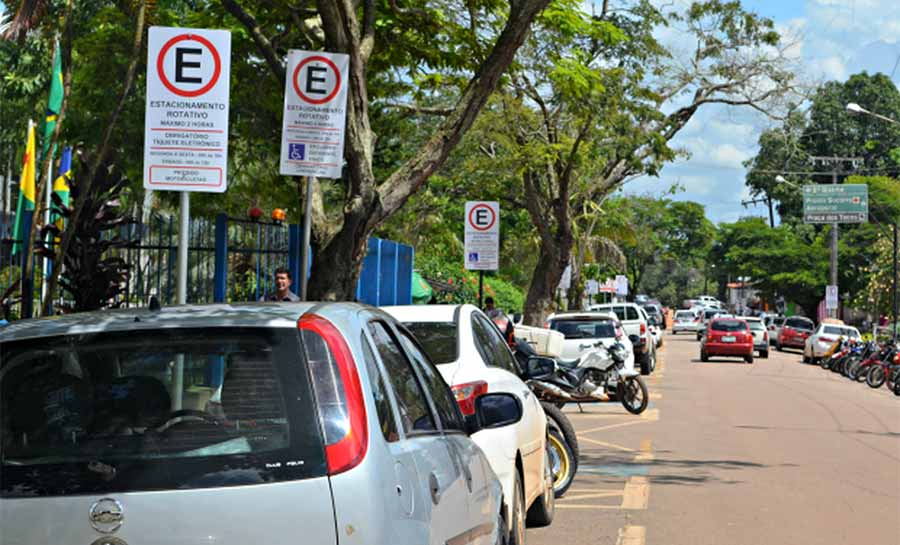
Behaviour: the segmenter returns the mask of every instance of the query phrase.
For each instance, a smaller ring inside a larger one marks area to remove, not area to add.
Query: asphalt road
[[[552,527],[528,530],[528,545],[579,545],[583,544],[650,545],[842,545],[847,544],[900,545],[900,399],[883,388],[877,391],[801,362],[799,352],[771,352],[769,359],[757,358],[752,366],[735,359],[715,359],[707,364],[699,362],[699,344],[692,336],[667,334],[661,367],[648,379],[652,404],[642,416],[628,415],[620,405],[607,404],[565,408],[580,435],[580,470],[572,487],[560,502]]]

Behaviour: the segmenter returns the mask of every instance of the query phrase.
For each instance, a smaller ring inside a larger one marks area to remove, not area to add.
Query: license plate
[[[722,342],[727,343],[732,343],[736,342],[736,337],[734,336],[723,336],[722,338]]]

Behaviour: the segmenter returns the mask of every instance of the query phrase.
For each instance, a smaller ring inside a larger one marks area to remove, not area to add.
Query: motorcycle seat
[[[570,360],[557,359],[557,363],[559,367],[564,369],[571,370],[577,368],[581,360],[580,356],[579,358],[574,359]]]

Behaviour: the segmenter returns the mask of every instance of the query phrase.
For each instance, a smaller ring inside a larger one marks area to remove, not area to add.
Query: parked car
[[[512,498],[519,493],[524,494],[523,505],[529,522],[536,525],[548,525],[553,518],[554,504],[553,480],[546,448],[547,434],[547,419],[539,401],[520,377],[521,371],[505,339],[486,315],[474,305],[412,305],[382,308],[405,325],[416,337],[431,361],[435,362],[440,373],[449,384],[464,415],[473,415],[476,400],[487,392],[501,392],[514,396],[523,408],[523,418],[516,425],[477,432],[471,437],[485,453],[493,471],[499,477],[506,498]],[[506,520],[518,520],[516,502],[508,502]]]
[[[654,317],[657,321],[659,326],[664,330],[667,326],[666,322],[666,318],[661,305],[657,303],[649,302],[640,305],[650,317]]]
[[[785,347],[798,348],[804,348],[806,340],[816,327],[810,318],[795,316],[786,319],[779,333],[776,346],[777,350],[782,351]]]
[[[754,350],[758,353],[759,357],[764,359],[768,358],[769,348],[769,336],[763,319],[755,317],[746,317],[742,319],[746,321],[753,336],[754,346]]]
[[[489,392],[474,402],[474,417],[463,417],[449,387],[409,332],[386,313],[354,303],[282,303],[262,305],[183,306],[170,309],[105,311],[18,322],[5,327],[0,345],[0,440],[3,456],[0,478],[0,525],[3,543],[32,544],[214,543],[224,545],[314,543],[318,544],[425,543],[436,545],[465,539],[487,545],[500,542],[506,527],[525,532],[514,520],[507,526],[502,488],[484,453],[469,436],[514,427],[523,417],[522,403],[509,393]],[[525,509],[521,493],[505,498]]]
[[[617,342],[625,346],[627,353],[626,368],[633,369],[635,356],[633,346],[618,319],[614,314],[597,312],[581,312],[577,313],[563,313],[552,315],[548,318],[549,328],[562,333],[565,337],[561,357],[565,359],[575,359],[580,357],[596,343],[601,341],[607,349]]]
[[[663,339],[664,329],[661,324],[658,318],[651,314],[648,318],[648,326],[656,348],[660,348],[663,344]]]
[[[592,305],[589,310],[599,312],[614,313],[617,317],[625,330],[626,336],[635,335],[639,338],[638,343],[633,343],[633,348],[636,360],[640,366],[642,375],[649,375],[656,367],[656,347],[649,330],[648,317],[645,311],[638,305],[634,303],[613,303],[607,304]]]
[[[717,318],[710,320],[707,334],[703,337],[700,348],[700,360],[706,362],[713,356],[741,357],[748,363],[753,363],[754,343],[753,336],[748,324],[745,320],[734,318]]]
[[[818,361],[836,342],[848,339],[852,339],[859,340],[861,337],[860,332],[855,327],[839,324],[821,323],[811,335],[807,337],[804,345],[803,354],[803,363],[818,363]]]
[[[767,324],[767,328],[769,332],[769,337],[770,345],[777,345],[778,336],[783,325],[786,320],[786,317],[780,316],[771,316],[766,318]]]
[[[673,318],[672,333],[674,335],[680,332],[696,333],[701,324],[700,314],[690,310],[677,310]]]

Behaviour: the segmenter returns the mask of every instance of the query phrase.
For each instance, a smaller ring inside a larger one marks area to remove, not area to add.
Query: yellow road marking
[[[570,419],[579,418],[625,418],[634,416],[628,413],[620,414],[622,413],[571,413],[567,412],[566,414]]]
[[[642,419],[652,421],[659,421],[659,409],[655,408],[647,410],[639,416]]]
[[[581,493],[574,495],[567,495],[563,498],[560,498],[559,501],[570,500],[578,500],[593,499],[611,497],[620,497],[625,493],[622,491],[607,491],[605,492],[601,492],[585,494]]]
[[[649,488],[650,486],[648,478],[644,476],[631,476],[626,483],[621,508],[624,509],[646,509],[649,502]]]
[[[662,399],[663,395],[660,393],[651,393],[650,395],[650,399],[653,400],[657,400]]]
[[[635,462],[652,462],[655,458],[652,452],[652,440],[648,439],[641,441],[640,452],[635,458]]]
[[[635,450],[617,444],[600,441],[588,438],[579,437],[579,441],[584,441],[591,444],[597,445],[619,450],[626,452],[636,452]]]
[[[643,452],[650,452],[652,449],[652,440],[650,439],[643,439],[640,445],[640,451]]]
[[[629,421],[593,428],[579,432],[577,435],[580,439],[584,434],[586,434],[612,429],[620,427],[628,426],[645,423],[647,422],[647,420],[639,419],[635,419]]]
[[[617,545],[645,545],[646,539],[646,528],[641,526],[631,526],[629,525],[619,530],[617,542]]]

